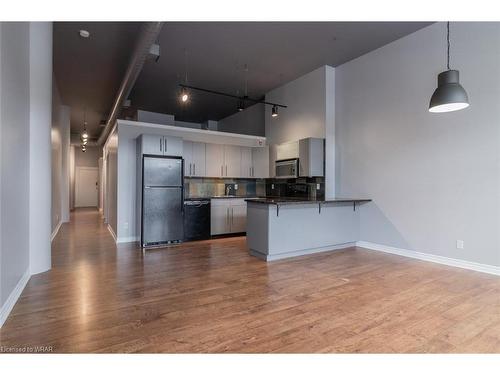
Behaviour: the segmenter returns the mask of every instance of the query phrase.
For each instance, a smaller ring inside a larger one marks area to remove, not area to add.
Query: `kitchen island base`
[[[266,261],[270,261],[321,252],[331,251],[354,246],[359,237],[360,218],[354,202],[361,203],[369,201],[363,200],[308,202],[298,202],[278,204],[270,200],[247,200],[247,244],[250,254]]]

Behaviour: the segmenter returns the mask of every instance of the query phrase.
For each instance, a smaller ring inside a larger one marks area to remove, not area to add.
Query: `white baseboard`
[[[130,237],[121,237],[116,239],[115,242],[118,243],[124,243],[137,242],[139,241],[139,237],[132,236]]]
[[[108,230],[111,234],[116,244],[117,241],[117,238],[115,233],[112,228],[109,224],[107,224],[107,228]]]
[[[351,247],[356,246],[356,242],[351,242],[347,243],[323,247],[307,249],[284,253],[276,254],[265,254],[253,249],[249,250],[250,254],[266,261],[271,261],[283,259],[312,254],[332,251],[339,250]]]
[[[454,258],[451,258],[425,253],[404,249],[363,241],[358,241],[355,245],[358,247],[402,256],[417,259],[466,269],[500,276],[500,267],[496,266],[483,264]]]
[[[0,328],[2,327],[20,296],[25,287],[29,280],[31,275],[30,274],[29,269],[27,269],[15,287],[12,291],[0,310]]]
[[[58,233],[60,228],[61,228],[61,226],[63,222],[61,221],[59,221],[56,227],[52,233],[51,236],[51,242],[52,242]]]

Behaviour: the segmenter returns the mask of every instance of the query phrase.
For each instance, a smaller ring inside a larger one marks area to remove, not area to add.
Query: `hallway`
[[[498,352],[500,348],[500,282],[498,277],[360,249],[351,249],[302,257],[270,263],[266,263],[248,255],[244,236],[187,243],[172,248],[146,251],[145,255],[132,244],[116,246],[97,210],[81,209],[72,213],[71,223],[63,225],[53,244],[53,270],[32,277],[1,331],[0,347],[51,347],[54,352],[421,352]]]

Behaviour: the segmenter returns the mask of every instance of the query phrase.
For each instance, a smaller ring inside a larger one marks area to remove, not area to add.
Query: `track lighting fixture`
[[[243,98],[237,95],[230,94],[213,90],[192,86],[185,85],[183,84],[179,84],[180,87],[184,89],[188,89],[192,91],[198,91],[216,95],[232,98],[239,100],[243,100],[243,105],[246,102],[259,103],[261,104],[273,106],[273,110],[272,114],[273,118],[278,116],[278,107],[287,108],[287,106],[280,104],[263,100],[255,99],[246,96]],[[239,111],[239,105],[238,108]]]

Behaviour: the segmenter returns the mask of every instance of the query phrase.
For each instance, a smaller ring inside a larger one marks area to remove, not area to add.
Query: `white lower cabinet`
[[[246,203],[244,199],[211,199],[211,235],[216,235],[225,234],[246,232]]]

